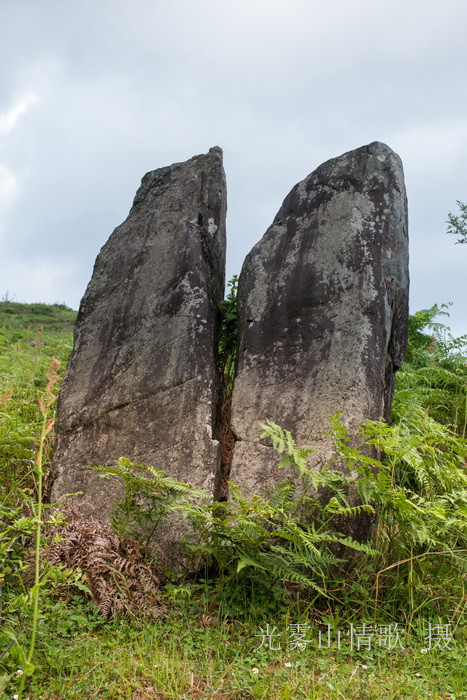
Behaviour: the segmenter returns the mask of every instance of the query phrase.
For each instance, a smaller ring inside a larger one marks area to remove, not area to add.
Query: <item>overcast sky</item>
[[[126,218],[141,177],[148,171],[207,151],[213,144],[223,147],[228,187],[228,276],[240,271],[244,256],[263,235],[289,190],[323,161],[375,140],[383,141],[399,153],[404,164],[408,196],[411,245],[411,311],[452,301],[450,325],[456,334],[466,333],[467,245],[454,245],[455,237],[445,235],[447,214],[456,211],[456,199],[467,201],[467,3],[463,0],[332,0],[1,0],[0,11],[0,294],[18,301],[64,302],[76,309],[90,277],[96,256],[114,228]]]

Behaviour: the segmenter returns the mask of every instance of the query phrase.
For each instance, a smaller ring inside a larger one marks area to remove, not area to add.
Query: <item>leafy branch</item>
[[[460,212],[457,216],[449,212],[448,217],[448,227],[446,233],[449,234],[453,234],[459,236],[459,237],[455,244],[461,243],[459,244],[467,243],[467,205],[460,200],[456,200]]]

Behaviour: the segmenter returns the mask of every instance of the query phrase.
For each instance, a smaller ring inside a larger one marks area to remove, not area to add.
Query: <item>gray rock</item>
[[[219,443],[216,439],[219,405],[219,386],[215,360],[220,301],[224,290],[226,191],[221,148],[212,148],[208,154],[150,172],[144,176],[128,217],[113,233],[98,255],[92,277],[81,303],[76,326],[74,347],[58,401],[57,444],[54,463],[56,476],[52,496],[54,500],[70,492],[83,491],[81,509],[107,518],[112,494],[111,482],[86,469],[86,465],[111,464],[121,456],[165,470],[174,478],[203,488],[212,493],[220,459]],[[181,533],[165,532],[159,539],[159,555],[163,566],[174,566],[178,555],[173,543]]]
[[[394,383],[394,372],[401,364],[406,345],[408,325],[408,260],[407,209],[402,167],[399,157],[384,144],[376,142],[328,161],[295,186],[285,200],[272,225],[246,258],[239,281],[239,339],[238,366],[232,402],[232,425],[236,439],[231,478],[246,494],[262,493],[285,473],[277,470],[278,456],[266,443],[259,440],[258,422],[268,418],[292,432],[300,447],[313,447],[318,450],[315,462],[332,456],[332,443],[325,433],[329,428],[328,416],[341,409],[343,422],[352,435],[364,420],[388,418]]]

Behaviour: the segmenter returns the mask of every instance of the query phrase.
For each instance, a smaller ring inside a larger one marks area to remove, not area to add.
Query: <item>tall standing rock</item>
[[[330,439],[324,435],[329,428],[328,416],[341,409],[343,422],[352,434],[364,420],[388,417],[393,390],[394,373],[401,363],[406,346],[408,325],[408,259],[407,208],[402,166],[399,157],[384,144],[376,142],[328,161],[294,187],[285,200],[272,225],[246,258],[239,280],[239,331],[238,364],[232,403],[232,427],[237,440],[232,464],[231,479],[247,494],[263,492],[277,480],[277,454],[258,438],[258,421],[268,418],[292,432],[299,445],[318,448],[317,459],[327,459],[332,453]]]
[[[144,176],[128,217],[113,233],[98,255],[92,277],[81,303],[76,326],[74,347],[59,398],[55,466],[56,476],[52,497],[56,499],[69,492],[83,491],[81,509],[107,518],[111,499],[110,484],[95,472],[85,469],[87,465],[110,464],[122,456],[165,470],[174,478],[212,491],[220,460],[220,452],[216,434],[218,419],[219,385],[215,362],[219,309],[224,290],[226,191],[221,148],[212,148],[208,154],[150,172]],[[180,533],[165,532],[159,545],[162,563],[170,566],[178,555],[172,545]]]

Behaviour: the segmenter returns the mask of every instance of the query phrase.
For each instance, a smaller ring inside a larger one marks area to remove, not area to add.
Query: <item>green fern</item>
[[[146,546],[161,522],[169,516],[176,506],[190,499],[207,498],[207,493],[188,484],[180,482],[168,476],[162,471],[150,466],[141,465],[123,457],[114,465],[89,466],[88,468],[98,471],[101,477],[117,481],[124,486],[124,497],[117,498],[114,504],[111,523],[114,530],[119,537],[134,537],[143,538]]]
[[[326,463],[319,469],[311,469],[306,462],[312,449],[298,449],[290,432],[268,420],[260,425],[262,438],[268,438],[280,456],[279,467],[291,467],[297,480],[286,479],[279,481],[267,496],[244,497],[235,484],[230,483],[231,502],[203,504],[184,503],[177,507],[192,521],[193,533],[187,537],[185,545],[191,554],[204,556],[208,571],[216,571],[217,595],[223,606],[231,604],[238,594],[261,590],[277,599],[286,599],[289,585],[293,584],[327,598],[326,588],[333,579],[335,569],[348,559],[352,550],[367,556],[377,555],[377,551],[368,544],[362,543],[335,529],[336,518],[354,518],[365,512],[372,513],[374,508],[368,503],[349,505],[346,489],[355,479]]]

